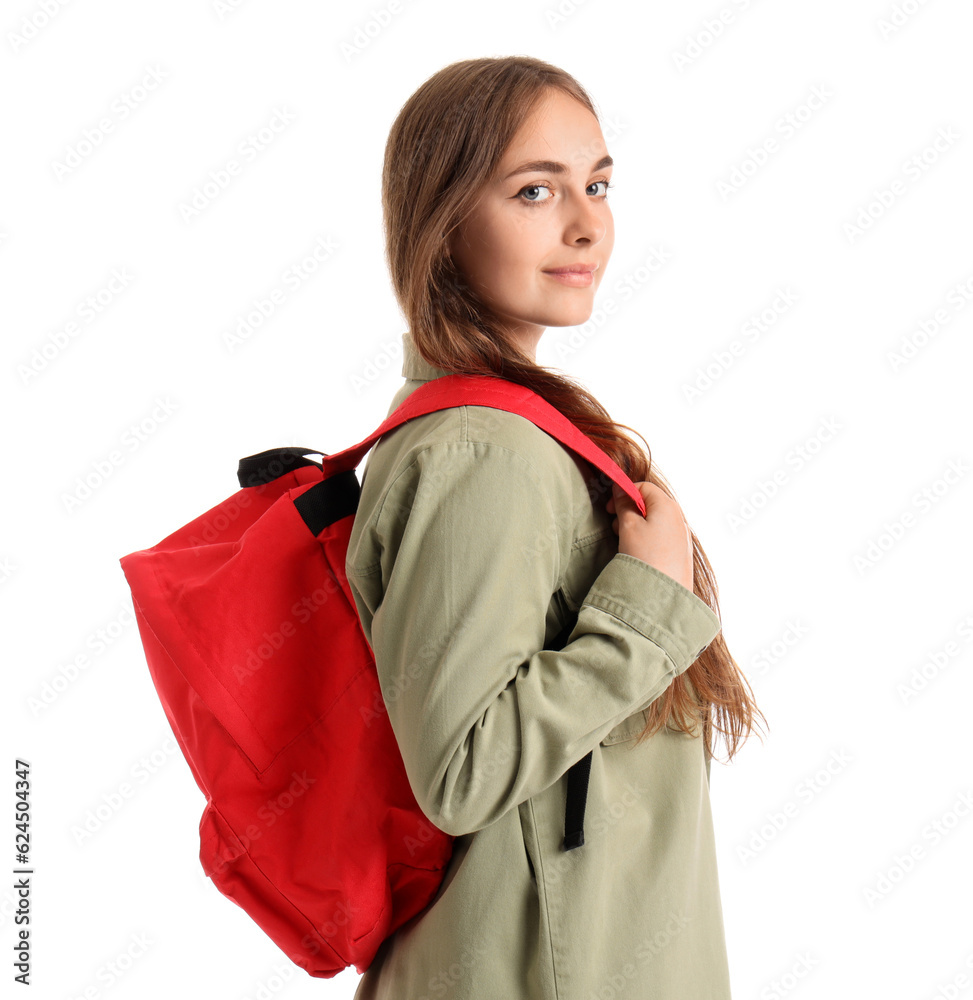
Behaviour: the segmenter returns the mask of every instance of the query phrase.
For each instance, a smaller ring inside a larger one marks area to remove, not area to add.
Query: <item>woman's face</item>
[[[482,299],[499,316],[522,349],[534,358],[538,341],[546,326],[576,326],[588,320],[614,244],[614,224],[605,193],[613,172],[602,132],[596,118],[579,102],[558,90],[553,90],[519,129],[501,161],[494,179],[486,184],[472,215],[450,237],[450,249],[457,268]],[[550,270],[581,264],[595,268],[592,274],[564,280],[552,276]]]

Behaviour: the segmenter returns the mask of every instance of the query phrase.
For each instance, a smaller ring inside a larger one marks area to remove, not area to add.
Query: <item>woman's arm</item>
[[[424,813],[437,827],[454,836],[477,831],[557,780],[622,720],[654,701],[720,632],[719,618],[699,597],[654,567],[630,555],[615,554],[595,580],[580,608],[577,623],[562,651],[543,650],[549,607],[572,551],[574,512],[559,507],[525,458],[511,449],[488,442],[466,440],[431,443],[398,476],[365,530],[382,557],[371,565],[360,566],[351,550],[347,569],[365,634],[373,650],[383,694],[413,792]]]

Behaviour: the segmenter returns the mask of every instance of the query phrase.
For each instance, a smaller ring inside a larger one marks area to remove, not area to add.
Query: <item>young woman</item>
[[[427,381],[452,373],[494,375],[529,387],[555,406],[625,469],[645,497],[646,516],[592,467],[521,415],[482,406],[458,407],[418,417],[380,439],[368,457],[347,560],[348,575],[411,786],[426,817],[455,839],[452,859],[433,903],[385,941],[358,986],[355,1000],[664,998],[722,1000],[731,996],[708,790],[713,727],[725,735],[732,758],[758,711],[720,633],[716,587],[707,558],[651,460],[580,384],[535,362],[543,329],[586,322],[613,247],[613,219],[607,199],[612,165],[591,99],[569,74],[537,59],[518,56],[457,61],[428,79],[403,106],[389,135],[382,178],[388,261],[395,293],[407,319],[401,386],[387,412]],[[564,832],[570,768],[591,753],[582,842],[568,846]]]

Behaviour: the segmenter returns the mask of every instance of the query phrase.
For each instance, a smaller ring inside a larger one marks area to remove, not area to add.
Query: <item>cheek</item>
[[[538,219],[531,220],[528,210],[479,214],[467,229],[470,246],[466,252],[469,272],[487,297],[498,302],[508,303],[536,290],[537,269],[549,255],[549,241]]]
[[[529,279],[528,271],[532,271],[537,261],[536,235],[516,217],[485,228],[483,234],[484,253],[479,262],[480,272],[490,276],[493,280],[509,286],[522,284]]]
[[[526,208],[514,216],[509,226],[507,239],[509,252],[523,260],[531,260],[538,263],[550,254],[552,240],[557,241],[557,227],[553,212],[544,208]]]

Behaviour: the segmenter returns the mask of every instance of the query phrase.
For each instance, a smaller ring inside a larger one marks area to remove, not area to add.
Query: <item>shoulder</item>
[[[435,489],[448,489],[451,480],[468,475],[468,459],[496,468],[497,475],[529,477],[538,489],[542,490],[555,516],[568,523],[582,520],[590,503],[589,480],[598,474],[592,466],[523,415],[487,406],[467,405],[445,409],[413,418],[380,438],[368,456],[362,481],[361,511],[380,509],[391,489],[414,494],[420,478],[433,482]],[[423,382],[410,380],[397,392],[389,409],[389,414]]]
[[[590,465],[528,418],[516,413],[488,406],[464,405],[433,412],[412,419],[382,437],[376,444],[369,458],[368,469],[383,470],[373,479],[386,479],[414,465],[421,453],[426,469],[439,464],[447,467],[456,450],[449,445],[480,445],[476,452],[494,456],[516,456],[533,474],[540,484],[555,495],[563,494],[563,499],[573,498],[580,492],[587,493],[586,479],[596,472]],[[393,412],[409,394],[424,383],[409,380],[394,397],[389,412]]]

